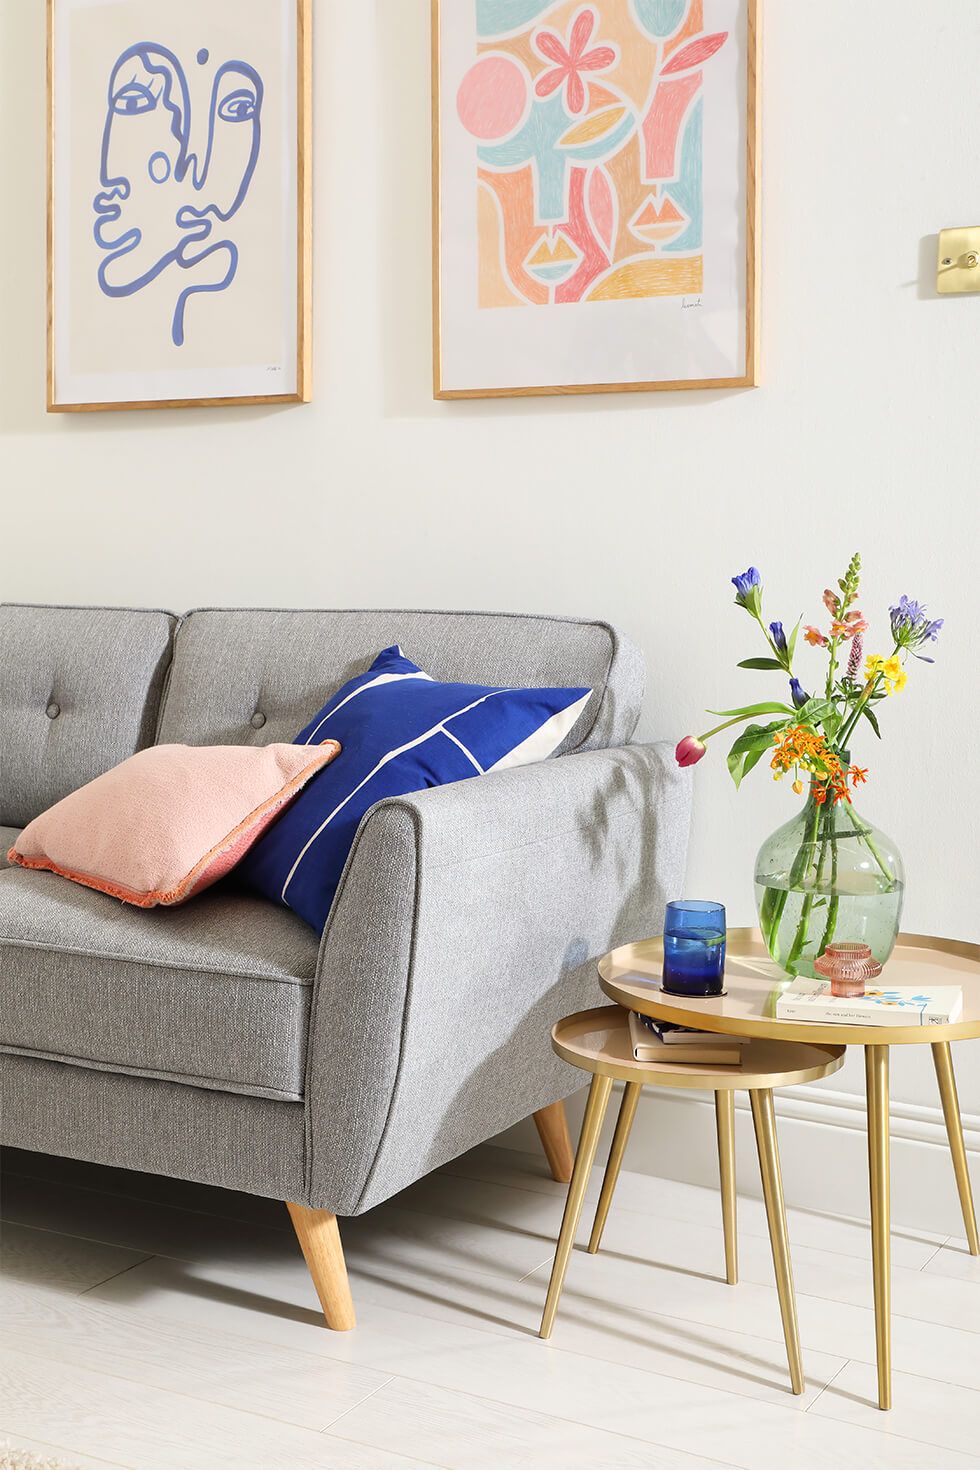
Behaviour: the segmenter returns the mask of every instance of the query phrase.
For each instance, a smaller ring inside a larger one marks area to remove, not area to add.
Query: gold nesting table
[[[659,986],[663,959],[661,937],[619,948],[599,961],[599,976],[604,993],[619,1006],[663,1020],[752,1040],[742,1055],[746,1066],[757,1041],[777,1045],[788,1052],[796,1043],[841,1053],[848,1044],[865,1047],[873,1275],[879,1404],[881,1410],[891,1408],[891,1328],[890,1328],[890,1148],[889,1147],[889,1046],[931,1044],[952,1160],[970,1254],[980,1255],[980,1246],[950,1048],[950,1041],[980,1038],[980,945],[916,934],[901,935],[886,969],[887,984],[927,989],[961,986],[964,1008],[957,1022],[943,1026],[860,1026],[777,1020],[774,1006],[789,977],[770,959],[757,929],[729,929],[724,996],[690,999],[664,993]],[[751,1093],[765,1184],[767,1167],[760,1135],[760,1114],[773,1139],[771,1174],[778,1188],[778,1159],[771,1125],[771,1097],[767,1104],[756,1100],[777,1082],[754,1084],[764,1091]],[[588,1143],[592,1096],[582,1143]],[[603,1074],[630,1082],[624,1070]],[[658,1086],[682,1085],[649,1075]],[[727,1126],[719,1109],[719,1139]],[[561,1246],[556,1260],[559,1290]],[[704,1081],[691,1080],[692,1087],[712,1085]],[[824,1074],[835,1071],[841,1061],[827,1067]],[[568,1205],[571,1207],[575,1189],[574,1179]],[[725,1163],[722,1168],[722,1188],[725,1191]]]
[[[775,1125],[772,1088],[797,1085],[831,1075],[841,1067],[846,1048],[828,1043],[797,1043],[755,1039],[744,1045],[740,1066],[703,1065],[636,1062],[633,1057],[626,1010],[617,1005],[580,1012],[557,1023],[552,1032],[553,1050],[567,1062],[593,1075],[540,1330],[541,1338],[550,1337],[613,1082],[625,1082],[625,1090],[587,1251],[594,1254],[598,1250],[643,1085],[713,1091],[715,1100],[727,1282],[733,1286],[737,1280],[734,1091],[748,1090],[751,1102],[782,1322],[793,1392],[801,1395],[805,1387]],[[632,1001],[623,1002],[639,1012],[646,1008]]]

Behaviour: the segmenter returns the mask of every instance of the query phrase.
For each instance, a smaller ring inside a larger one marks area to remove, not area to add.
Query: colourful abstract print
[[[696,294],[702,291],[704,226],[703,123],[705,81],[712,59],[729,41],[728,31],[705,33],[702,0],[476,0],[477,56],[462,80],[456,100],[460,122],[475,142],[477,182],[478,301],[485,308],[594,302]]]

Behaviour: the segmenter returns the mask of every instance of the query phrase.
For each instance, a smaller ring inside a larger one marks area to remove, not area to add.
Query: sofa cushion
[[[52,875],[11,868],[0,874],[0,1049],[256,1096],[296,1100],[303,1095],[308,1014],[318,948],[317,938],[299,917],[260,900],[225,888],[213,889],[183,908],[142,911]]]
[[[174,906],[190,900],[228,875],[310,780],[341,751],[338,742],[325,739],[308,751],[284,743],[257,749],[239,746],[153,746],[136,754],[56,804],[26,827],[8,857],[25,869],[49,871],[139,907]]]
[[[20,828],[0,826],[0,871],[10,866],[7,856],[8,851],[14,844],[20,834]]]
[[[609,624],[582,620],[498,614],[388,611],[273,611],[246,609],[196,611],[180,625],[159,734],[161,742],[196,744],[264,744],[292,740],[341,685],[367,670],[380,648],[398,643],[437,680],[500,686],[583,686],[595,691],[586,709],[558,753],[628,744],[638,721],[645,682],[641,654]]]
[[[0,605],[0,823],[23,826],[51,805],[153,741],[163,683],[170,659],[172,635],[177,620],[169,613],[112,609]]]
[[[498,688],[433,680],[396,646],[382,651],[367,673],[343,686],[297,737],[297,747],[307,749],[330,737],[345,753],[334,771],[319,773],[288,810],[244,858],[237,877],[260,894],[295,911],[319,933],[323,929],[361,819],[378,801],[548,759],[583,713],[592,691],[582,687],[547,689]]]

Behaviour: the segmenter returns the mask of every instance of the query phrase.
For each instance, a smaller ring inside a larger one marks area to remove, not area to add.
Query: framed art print
[[[311,0],[48,0],[48,411],[68,411],[308,401],[311,390],[311,211],[310,170]]]
[[[758,0],[433,0],[435,396],[441,398],[754,386],[757,380]]]

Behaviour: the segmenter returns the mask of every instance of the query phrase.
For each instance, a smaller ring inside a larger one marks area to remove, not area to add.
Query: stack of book
[[[633,1053],[635,1061],[708,1066],[737,1066],[741,1064],[743,1042],[741,1038],[710,1032],[704,1032],[630,1012],[629,1023]]]

